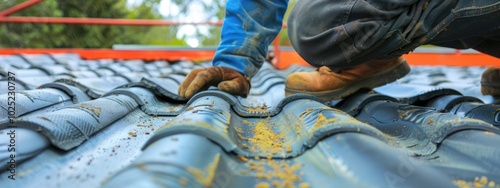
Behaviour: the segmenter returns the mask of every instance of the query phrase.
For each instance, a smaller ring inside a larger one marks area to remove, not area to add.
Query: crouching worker
[[[287,76],[285,94],[305,93],[314,95],[324,100],[330,100],[342,98],[362,88],[374,88],[394,81],[406,75],[411,70],[402,55],[410,52],[420,45],[429,44],[460,49],[471,48],[496,57],[500,57],[500,2],[496,0],[455,0],[441,1],[418,0],[299,0],[291,12],[288,22],[288,36],[294,48],[302,58],[318,69],[313,72],[297,72]],[[213,59],[213,67],[193,70],[180,85],[179,96],[190,99],[194,94],[215,85],[220,90],[236,95],[247,97],[250,87],[249,79],[254,76],[264,62],[269,45],[281,29],[284,15],[288,4],[288,0],[228,0],[226,7],[226,16],[222,27],[221,42]],[[483,94],[500,95],[500,68],[490,68],[483,75]]]

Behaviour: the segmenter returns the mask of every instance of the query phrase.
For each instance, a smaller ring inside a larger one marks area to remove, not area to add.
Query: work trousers
[[[315,67],[326,66],[334,69],[355,66],[374,59],[386,59],[400,56],[410,52],[420,45],[429,44],[460,49],[472,48],[481,52],[500,58],[500,0],[494,0],[299,0],[291,12],[288,22],[288,32],[291,43],[304,60]]]

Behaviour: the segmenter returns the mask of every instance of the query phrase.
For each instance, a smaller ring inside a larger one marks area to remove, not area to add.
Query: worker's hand
[[[234,70],[228,68],[218,67],[210,67],[212,68],[195,69],[189,73],[180,86],[178,92],[181,97],[188,99],[198,92],[208,89],[211,86],[217,86],[219,90],[224,91],[228,93],[245,97],[249,94],[250,84],[249,80],[240,73]]]

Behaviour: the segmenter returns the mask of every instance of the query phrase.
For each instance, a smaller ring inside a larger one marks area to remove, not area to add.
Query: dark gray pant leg
[[[428,43],[441,46],[462,49],[472,48],[481,52],[500,58],[500,1],[496,0],[490,0],[468,1],[464,0],[459,2],[459,3],[447,20],[450,25],[444,26],[443,30],[429,41]]]
[[[457,21],[457,13],[452,11],[476,7],[483,8],[461,13],[479,19],[479,14],[494,16],[495,12],[498,13],[498,8],[494,7],[498,0],[476,0],[474,5],[467,0],[438,1],[420,0],[339,0],[334,1],[326,0],[300,0],[292,11],[288,23],[288,29],[290,40],[296,51],[310,64],[317,67],[324,66],[339,68],[357,65],[369,60],[396,57],[409,52],[422,44],[431,43],[446,43],[450,44],[462,37],[473,39],[470,37],[484,36],[488,33],[494,36],[498,36],[490,24],[483,22],[478,24],[489,28],[488,32],[476,32],[472,25],[467,28],[452,29],[453,23]],[[490,6],[489,12],[482,11],[485,6]],[[476,41],[478,47],[492,44],[488,42],[481,45]]]

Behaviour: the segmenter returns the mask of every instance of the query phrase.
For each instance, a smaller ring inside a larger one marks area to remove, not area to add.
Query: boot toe
[[[308,73],[302,72],[295,72],[297,73],[293,73],[288,76],[287,77],[285,81],[285,87],[288,89],[299,90],[303,90],[309,87],[307,86],[311,83],[309,79],[307,79],[306,75],[304,75]]]
[[[483,95],[500,95],[500,68],[491,67],[484,71],[481,78],[481,91]]]

